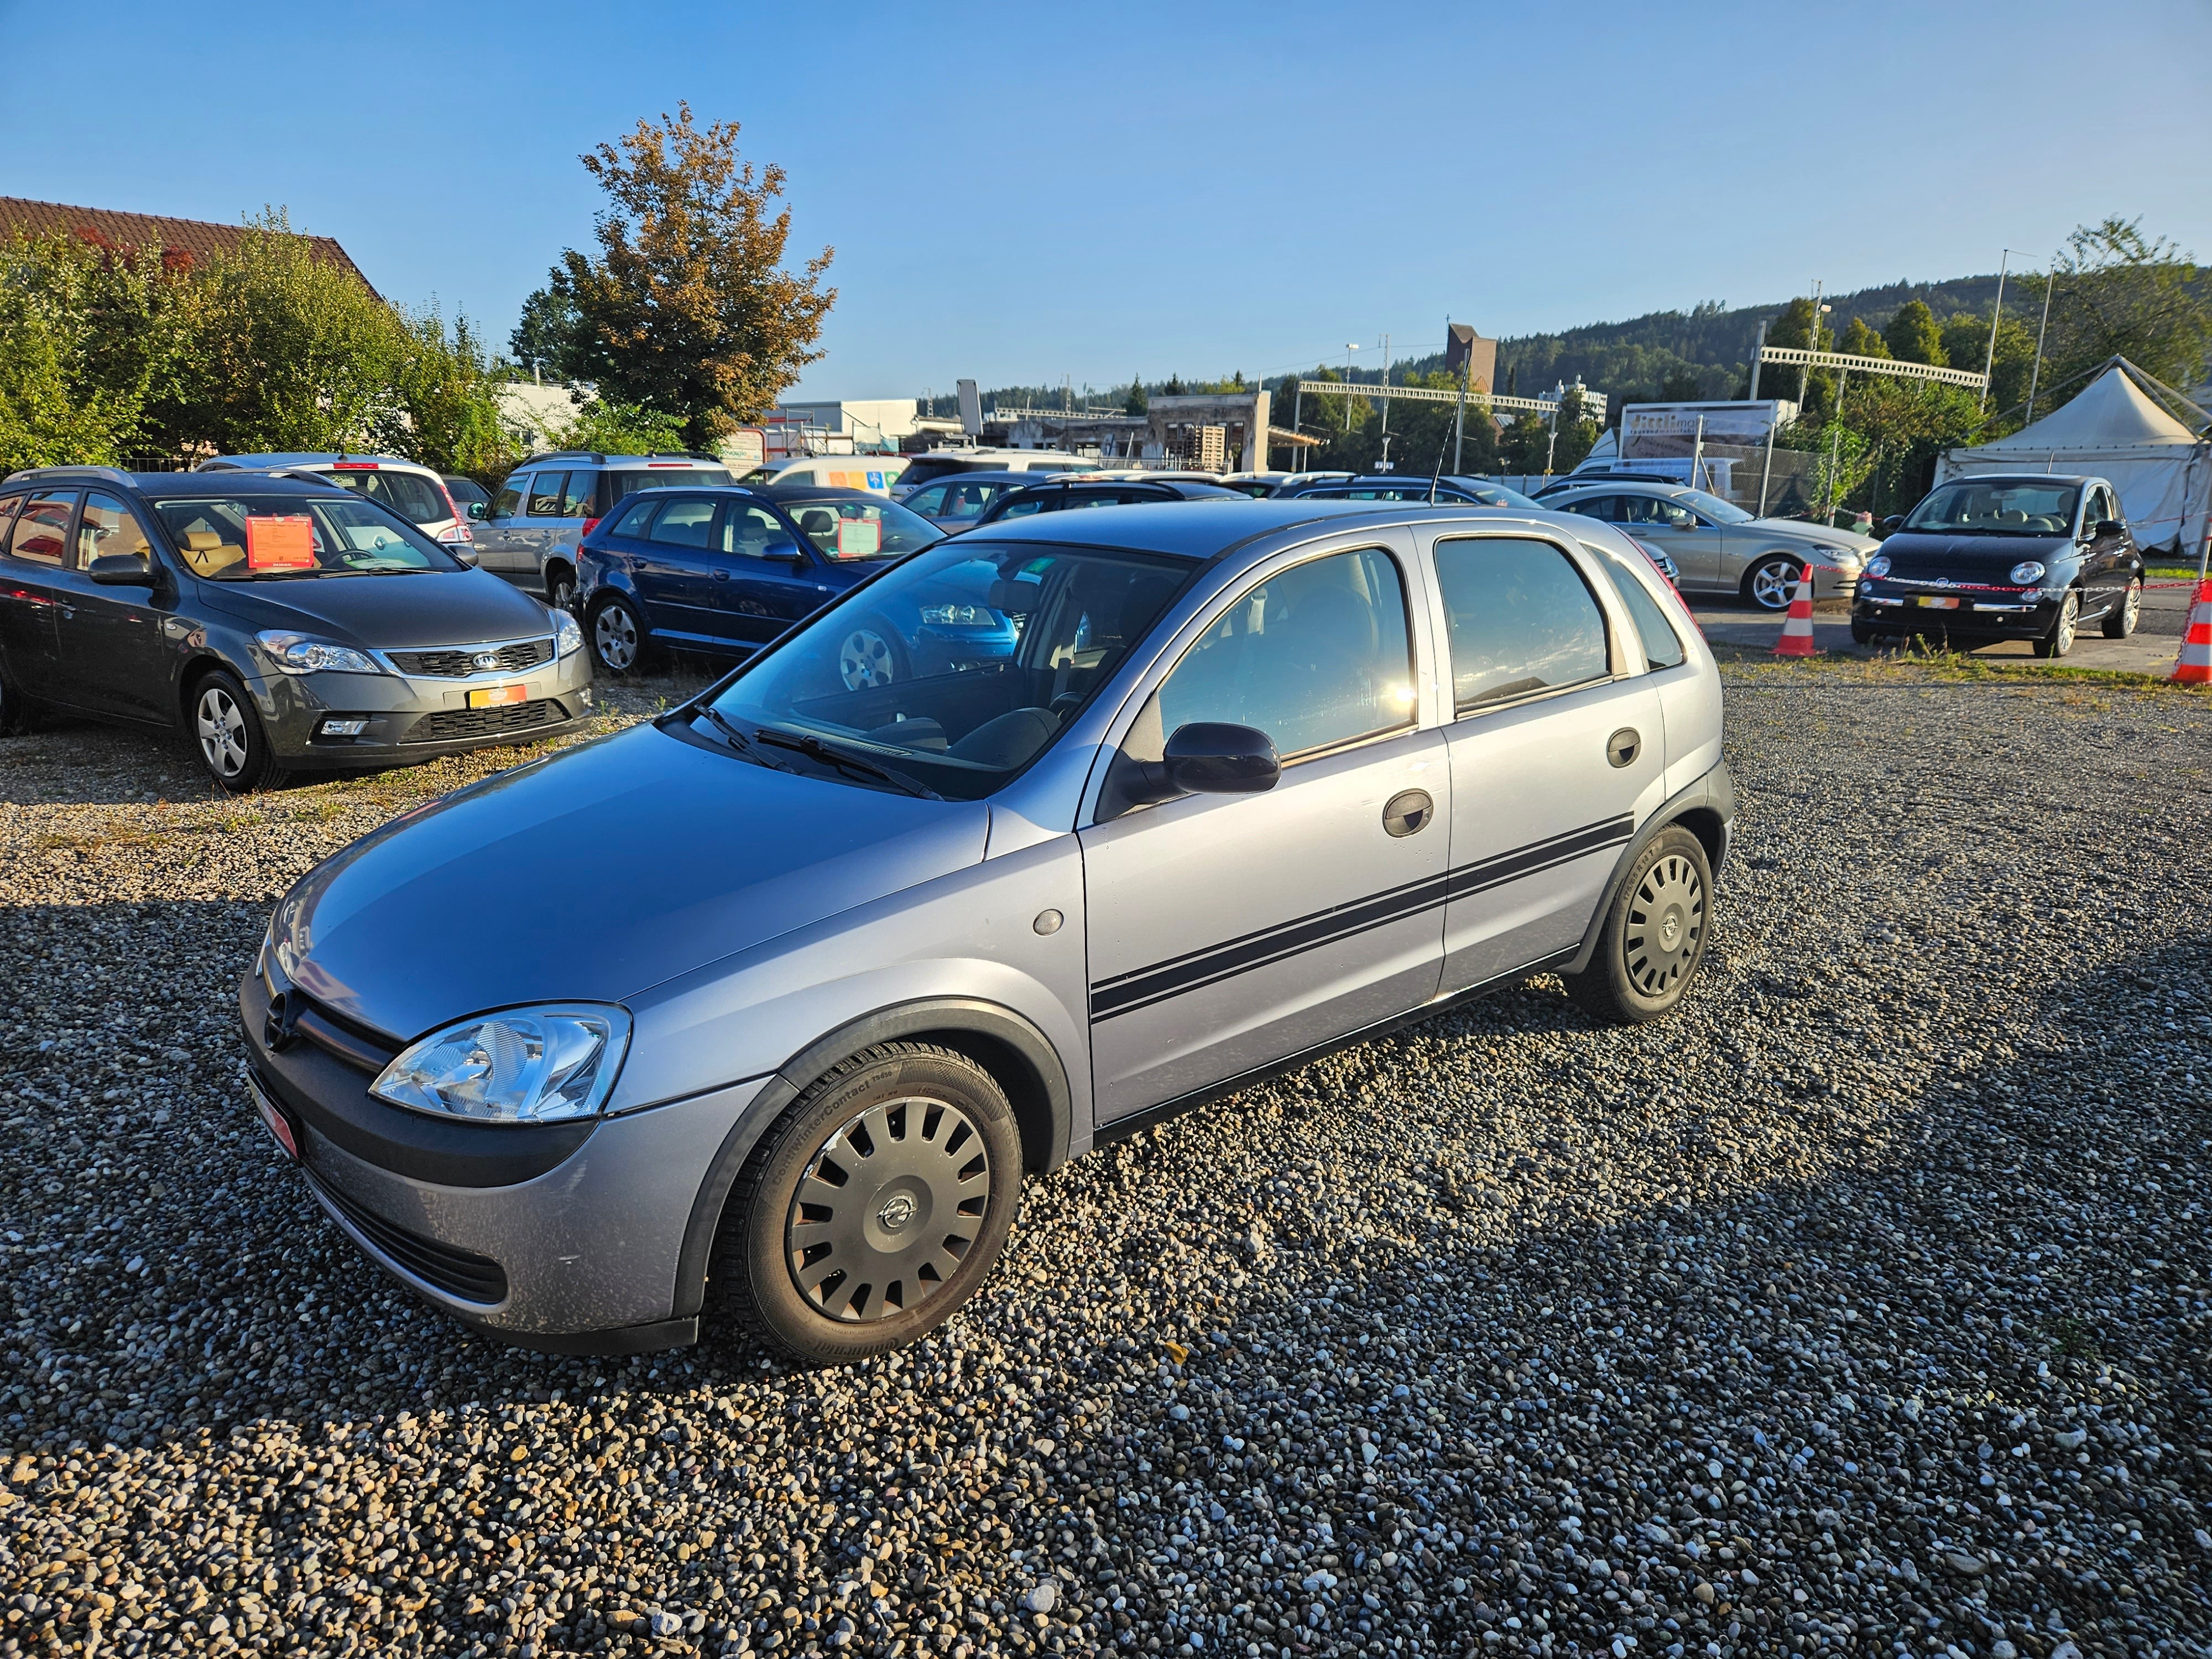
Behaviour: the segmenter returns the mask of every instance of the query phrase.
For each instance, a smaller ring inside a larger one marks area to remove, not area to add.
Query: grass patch
[[[2198,579],[2198,571],[2195,566],[2169,565],[2151,565],[2145,568],[2146,580],[2185,580],[2193,581]]]
[[[1715,658],[1729,669],[1728,683],[1746,684],[1808,678],[1869,684],[1919,683],[2095,686],[2158,692],[2187,701],[2212,702],[2207,688],[2173,685],[2160,673],[2049,665],[2035,659],[1987,659],[1941,651],[1913,652],[1873,657],[1837,654],[1807,659],[1777,659],[1756,647],[1728,647],[1714,645]]]
[[[2100,1358],[2097,1331],[2093,1326],[2069,1316],[2059,1316],[2052,1320],[2044,1333],[2057,1353],[2064,1357],[2081,1358],[2094,1363]]]

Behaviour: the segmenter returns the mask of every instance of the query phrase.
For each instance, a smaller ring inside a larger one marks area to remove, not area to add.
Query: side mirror
[[[1902,529],[1905,518],[1900,514],[1887,515],[1881,522],[1883,530],[1893,532]]]
[[[1279,779],[1280,762],[1270,737],[1255,728],[1230,723],[1194,722],[1179,726],[1165,742],[1162,768],[1167,781],[1182,793],[1241,794],[1263,793],[1273,788]]]
[[[471,520],[483,520],[490,516],[489,504],[483,501],[472,501],[466,505],[465,516]]]
[[[2126,526],[2123,521],[2107,519],[2098,521],[2094,532],[2097,538],[2101,538],[2118,537],[2126,534]]]
[[[85,568],[86,576],[96,586],[152,586],[155,579],[152,568],[148,561],[135,555],[119,554],[94,556]]]

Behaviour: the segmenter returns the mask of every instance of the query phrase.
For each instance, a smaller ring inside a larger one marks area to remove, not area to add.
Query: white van
[[[901,500],[926,483],[953,473],[980,471],[1049,473],[1093,470],[1097,465],[1097,459],[1057,451],[1006,448],[969,447],[931,450],[906,458],[907,465],[892,495]]]
[[[805,457],[780,463],[771,462],[744,473],[742,481],[750,484],[810,484],[820,487],[849,489],[889,495],[899,483],[909,460],[904,455],[863,453]]]

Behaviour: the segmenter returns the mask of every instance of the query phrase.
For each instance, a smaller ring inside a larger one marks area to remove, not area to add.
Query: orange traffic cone
[[[1814,588],[1809,565],[1802,568],[1800,581],[1791,602],[1784,627],[1774,649],[1775,655],[1785,657],[1811,657],[1820,653],[1815,645],[1812,617]]]
[[[2212,684],[2212,579],[2200,583],[2192,602],[2171,683],[2186,684]]]

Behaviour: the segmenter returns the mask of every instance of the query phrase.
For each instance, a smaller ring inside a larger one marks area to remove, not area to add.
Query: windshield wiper
[[[785,773],[791,773],[793,769],[757,751],[760,746],[759,740],[732,722],[710,703],[702,703],[696,706],[695,712],[708,720],[728,740],[732,749],[743,757],[760,765]]]
[[[763,726],[757,734],[756,742],[799,751],[819,762],[858,775],[876,778],[918,798],[941,801],[944,797],[917,781],[864,758],[833,748],[811,734],[792,735]]]

